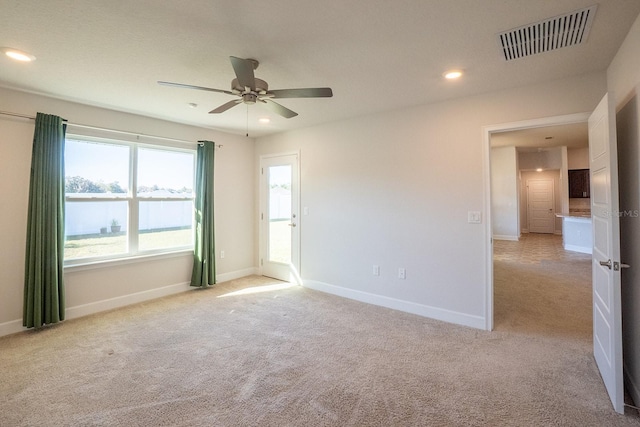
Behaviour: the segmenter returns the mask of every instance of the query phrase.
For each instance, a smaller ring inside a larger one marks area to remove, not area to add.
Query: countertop
[[[590,220],[591,218],[591,213],[589,212],[570,212],[568,213],[556,213],[557,218],[558,217],[570,219],[572,218],[577,219]]]

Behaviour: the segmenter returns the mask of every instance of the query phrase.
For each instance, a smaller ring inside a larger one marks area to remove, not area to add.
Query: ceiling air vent
[[[503,50],[505,60],[509,61],[583,43],[587,39],[598,5],[593,6],[524,26],[507,31],[498,34],[500,44]]]

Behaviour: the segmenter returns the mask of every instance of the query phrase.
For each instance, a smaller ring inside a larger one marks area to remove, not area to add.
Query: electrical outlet
[[[223,259],[225,258],[225,252],[226,251],[222,250],[220,252],[220,258]]]
[[[406,279],[406,272],[405,268],[399,268],[398,271],[398,278],[401,279]]]
[[[373,275],[375,276],[379,276],[380,274],[380,267],[377,265],[373,265]]]

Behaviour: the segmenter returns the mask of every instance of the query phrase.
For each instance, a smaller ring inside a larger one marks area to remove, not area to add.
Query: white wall
[[[624,370],[626,386],[637,406],[640,402],[640,272],[640,218],[634,214],[640,211],[640,111],[638,97],[640,89],[640,17],[638,17],[607,71],[608,90],[615,94],[617,102],[617,126],[620,187],[620,210],[630,212],[630,216],[622,216],[620,220],[621,234],[621,260],[633,267],[622,271],[623,336]]]
[[[545,169],[560,170],[562,167],[562,159],[561,146],[553,149],[548,149],[538,152],[534,152],[522,151],[518,152],[519,166],[521,170],[535,170],[539,168]]]
[[[516,147],[491,148],[491,210],[493,230],[493,238],[501,240],[518,240],[520,235],[518,215],[518,193],[519,189],[518,168],[518,161]]]
[[[216,242],[218,250],[225,250],[226,258],[217,260],[218,277],[223,279],[255,272],[254,187],[255,168],[254,161],[254,140],[201,128],[167,122],[0,88],[0,110],[9,111],[34,116],[38,112],[60,115],[74,123],[192,141],[208,138],[224,146],[216,152],[215,186]],[[34,122],[26,119],[14,119],[0,115],[0,241],[0,335],[21,330],[27,204],[29,187],[29,175]],[[67,314],[69,318],[185,289],[191,273],[192,256],[188,253],[178,256],[120,264],[107,264],[99,268],[65,270]]]
[[[362,117],[261,138],[256,141],[256,155],[297,150],[301,151],[301,206],[309,208],[309,215],[301,217],[301,274],[305,285],[342,295],[453,322],[486,328],[487,258],[485,251],[490,238],[484,225],[467,223],[467,211],[481,211],[486,222],[488,207],[484,205],[484,150],[481,127],[537,118],[592,111],[607,89],[604,72],[537,85]],[[406,268],[407,280],[396,279],[398,267]],[[381,276],[372,275],[373,264],[381,266]]]
[[[589,160],[589,146],[581,148],[570,148],[567,150],[568,162],[568,170],[579,169],[590,169]]]

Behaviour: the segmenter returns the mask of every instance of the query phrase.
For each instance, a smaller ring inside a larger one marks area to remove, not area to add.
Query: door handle
[[[608,261],[599,261],[599,264],[606,267],[610,269],[612,269],[612,265],[614,271],[618,271],[621,269],[631,268],[629,267],[632,267],[628,264],[617,262],[613,262],[609,259]]]
[[[609,260],[605,262],[606,261],[599,261],[599,264],[602,266],[604,266],[611,270],[612,266],[612,262],[610,258]]]
[[[291,227],[296,227],[296,224],[295,223],[294,223],[287,224]]]

